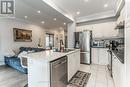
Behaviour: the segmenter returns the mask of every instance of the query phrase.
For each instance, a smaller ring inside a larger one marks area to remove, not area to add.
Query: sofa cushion
[[[26,74],[27,74],[27,68],[23,68],[20,63],[20,59],[16,57],[7,57],[5,56],[4,60],[5,58],[5,64],[9,65],[10,66],[15,69],[17,69],[17,70]]]
[[[46,50],[42,48],[37,48],[25,47],[20,47],[20,52],[26,51],[26,52],[31,51],[38,52]]]

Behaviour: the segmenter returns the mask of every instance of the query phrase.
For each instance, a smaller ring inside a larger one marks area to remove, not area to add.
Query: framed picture
[[[13,28],[14,37],[14,41],[19,42],[32,42],[32,30],[27,30],[23,29]]]

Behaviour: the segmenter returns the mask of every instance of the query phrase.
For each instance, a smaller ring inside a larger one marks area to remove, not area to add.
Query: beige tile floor
[[[110,76],[109,72],[106,66],[100,65],[93,65],[95,64],[89,65],[85,65],[81,64],[81,69],[79,70],[86,72],[91,73],[91,76],[86,86],[87,87],[115,87],[114,84],[113,80]]]

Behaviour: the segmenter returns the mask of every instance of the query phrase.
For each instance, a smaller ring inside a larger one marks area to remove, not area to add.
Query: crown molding
[[[112,11],[103,12],[91,15],[83,17],[76,18],[76,23],[80,23],[90,21],[101,19],[112,17],[116,16],[115,15],[115,11],[114,10]]]
[[[125,1],[123,0],[115,0],[114,6],[116,7],[112,10],[114,11],[109,11],[95,14],[83,17],[76,18],[76,23],[82,23],[96,20],[108,18],[112,18],[116,17],[117,18],[119,16],[120,12],[124,6],[125,5]]]

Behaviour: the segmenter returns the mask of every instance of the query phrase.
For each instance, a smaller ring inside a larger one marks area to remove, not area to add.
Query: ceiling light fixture
[[[104,4],[104,8],[108,7],[108,4]]]
[[[37,13],[41,13],[41,11],[37,11]]]
[[[66,25],[66,23],[63,24]]]
[[[56,21],[58,19],[55,18],[52,20]]]
[[[43,21],[40,23],[44,24],[46,22]]]
[[[29,17],[25,16],[23,17],[26,19]]]
[[[78,11],[75,13],[78,15],[81,13]]]
[[[84,2],[88,2],[90,0],[84,0]]]

